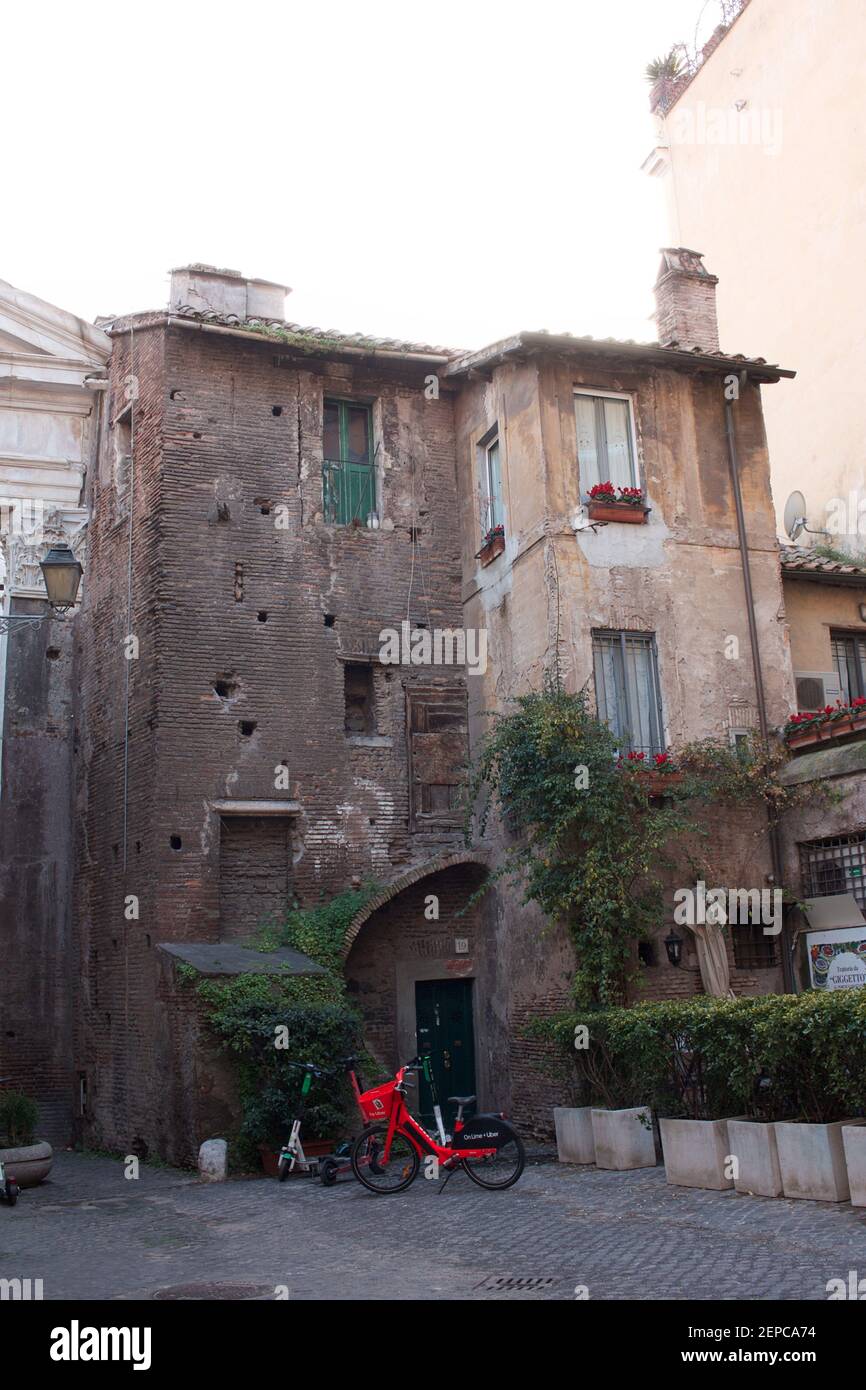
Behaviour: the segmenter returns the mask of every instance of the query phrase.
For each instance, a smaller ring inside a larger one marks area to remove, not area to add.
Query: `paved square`
[[[826,1282],[856,1269],[866,1277],[866,1212],[852,1206],[749,1197],[667,1186],[662,1168],[620,1174],[543,1162],[530,1163],[517,1186],[504,1193],[484,1193],[459,1172],[440,1196],[440,1183],[419,1178],[408,1192],[390,1197],[370,1195],[348,1175],[330,1190],[305,1177],[281,1185],[265,1177],[204,1186],[191,1173],[142,1165],[140,1179],[127,1181],[121,1160],[60,1152],[49,1182],[22,1194],[14,1211],[0,1203],[0,1277],[42,1278],[45,1299],[143,1299],[187,1285],[225,1284],[265,1298],[287,1285],[290,1299],[573,1299],[577,1285],[586,1285],[590,1299],[826,1299]]]

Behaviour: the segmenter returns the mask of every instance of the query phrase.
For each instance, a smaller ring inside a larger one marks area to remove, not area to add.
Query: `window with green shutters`
[[[370,513],[376,512],[376,495],[372,437],[371,409],[368,405],[349,401],[326,399],[324,403],[323,438],[323,499],[325,519],[327,523],[346,525],[356,520],[365,525]]]

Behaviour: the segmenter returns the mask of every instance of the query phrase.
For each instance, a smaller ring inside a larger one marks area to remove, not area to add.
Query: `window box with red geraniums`
[[[617,760],[616,767],[627,770],[630,774],[639,776],[652,795],[664,793],[665,788],[682,781],[683,773],[677,767],[671,755],[665,752],[648,756],[645,752],[632,750],[626,754],[624,759],[621,755]]]
[[[783,736],[789,748],[796,748],[860,732],[866,731],[866,697],[856,697],[847,705],[838,699],[835,705],[827,705],[821,710],[799,712],[790,716],[783,729]]]
[[[610,481],[596,484],[588,492],[588,509],[590,521],[623,522],[633,524],[644,524],[651,509],[645,505],[642,490],[636,487],[615,487]]]
[[[481,550],[476,554],[475,558],[480,560],[482,566],[486,566],[505,550],[505,528],[501,523],[489,528],[485,535]]]

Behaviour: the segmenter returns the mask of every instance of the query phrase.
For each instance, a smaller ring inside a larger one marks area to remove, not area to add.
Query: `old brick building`
[[[488,714],[557,666],[570,690],[591,683],[600,712],[631,746],[652,751],[710,735],[737,736],[783,718],[794,703],[759,388],[786,373],[761,361],[722,356],[713,335],[715,282],[694,252],[665,251],[658,287],[661,344],[637,345],[524,333],[473,354],[310,329],[284,321],[285,288],[197,265],[173,273],[170,308],[103,323],[113,345],[99,458],[88,472],[89,549],[77,649],[74,1048],[68,1064],[75,1132],[90,1141],[188,1159],[200,1140],[230,1125],[232,1098],[178,975],[178,963],[235,952],[294,898],[305,906],[372,879],[378,890],[346,934],[344,967],[372,1049],[387,1067],[434,1039],[445,1083],[511,1109],[525,1125],[548,1128],[550,1100],[521,1025],[568,1002],[572,948],[502,883],[466,908],[503,853],[497,827],[475,847],[465,844],[459,784]],[[745,813],[714,825],[714,849],[729,882],[761,886],[775,870],[764,821]],[[675,969],[657,941],[644,943],[644,992],[653,998],[699,990],[707,969],[696,940]],[[742,937],[728,940],[726,970],[735,993],[782,987],[782,953]],[[607,481],[644,490],[640,524],[597,524],[587,501],[592,483]],[[383,631],[434,639],[432,660],[384,657]],[[749,627],[759,630],[764,676],[756,680]],[[436,649],[443,633],[468,640]]]
[[[173,275],[171,311],[113,322],[109,426],[91,493],[92,523],[82,629],[77,930],[80,991],[76,1053],[83,1130],[115,1145],[140,1139],[164,1153],[188,1156],[207,1121],[210,1079],[197,1073],[188,1033],[179,1027],[173,963],[160,944],[241,941],[282,911],[291,895],[308,904],[371,878],[383,884],[432,872],[444,900],[467,898],[479,866],[450,860],[463,849],[456,793],[467,751],[463,669],[386,666],[378,660],[381,630],[406,622],[427,630],[459,627],[460,591],[452,398],[430,382],[448,358],[433,348],[320,335],[282,324],[285,289],[195,267]],[[368,991],[379,1032],[393,1043],[396,970],[406,988],[454,953],[453,941],[419,952],[411,935],[402,947],[372,918],[357,941],[360,1004]]]

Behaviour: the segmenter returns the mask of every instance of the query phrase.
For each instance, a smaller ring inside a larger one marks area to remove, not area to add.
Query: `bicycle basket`
[[[393,1107],[395,1093],[393,1080],[369,1090],[361,1094],[358,1102],[365,1120],[369,1122],[389,1118]]]

